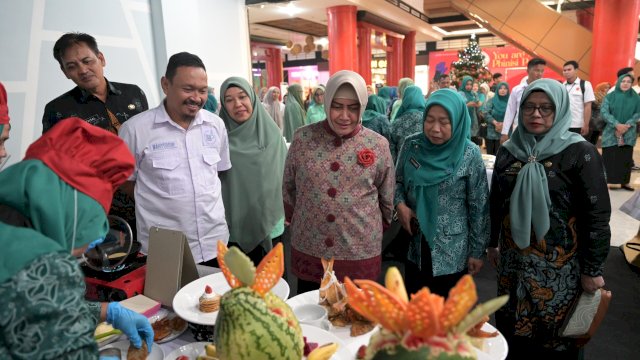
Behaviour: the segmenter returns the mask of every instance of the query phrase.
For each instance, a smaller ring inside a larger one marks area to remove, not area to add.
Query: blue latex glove
[[[101,356],[100,355],[99,360],[122,360],[116,356]]]
[[[112,302],[108,304],[107,311],[107,322],[111,324],[114,328],[121,330],[127,336],[134,347],[139,348],[142,346],[142,337],[146,341],[148,350],[150,352],[153,344],[154,332],[152,327],[150,324],[148,319],[144,316],[121,306],[118,302]]]
[[[88,246],[86,251],[90,250],[103,243],[105,239],[103,238],[99,238],[91,242]]]

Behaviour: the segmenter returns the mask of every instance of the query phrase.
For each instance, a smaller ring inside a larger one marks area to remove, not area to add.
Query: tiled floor
[[[624,243],[636,235],[640,225],[640,221],[636,220],[619,210],[620,206],[635,193],[624,190],[609,190],[612,211],[610,224],[612,236],[611,237],[611,246],[618,246]],[[631,185],[636,188],[636,191],[640,191],[640,171],[632,171]],[[640,143],[634,148],[634,160],[636,164],[640,165]]]

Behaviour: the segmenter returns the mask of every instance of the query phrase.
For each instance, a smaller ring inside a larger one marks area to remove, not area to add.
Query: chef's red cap
[[[100,203],[108,214],[113,196],[116,189],[127,180],[134,170],[134,158],[125,143],[117,136],[105,130],[90,124],[79,118],[72,117],[61,121],[44,134],[27,149],[25,159],[37,159],[43,162],[68,184]]]
[[[0,83],[0,125],[10,124],[9,123],[10,117],[9,117],[7,101],[7,94],[5,89],[2,83]]]

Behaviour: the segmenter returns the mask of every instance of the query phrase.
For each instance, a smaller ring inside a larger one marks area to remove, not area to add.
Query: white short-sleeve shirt
[[[510,93],[508,100],[507,106],[505,112],[503,123],[503,127],[501,133],[503,135],[508,135],[513,126],[514,132],[518,125],[518,117],[521,99],[524,91],[527,88],[528,84],[525,80],[518,85],[515,86]]]
[[[584,121],[584,104],[586,103],[595,101],[595,97],[591,83],[585,80],[585,89],[581,89],[579,76],[577,77],[573,83],[569,84],[565,80],[564,85],[569,95],[570,107],[572,118],[570,128],[582,128]],[[583,98],[583,91],[584,93],[584,101]]]
[[[218,173],[231,168],[227,133],[222,119],[216,115],[201,109],[187,130],[172,121],[162,103],[157,107],[139,114],[126,121],[119,130],[119,135],[127,144],[135,159],[136,165],[134,173],[129,180],[136,182],[135,191],[137,237],[142,245],[142,252],[146,253],[148,249],[149,229],[153,226],[181,231],[187,236],[195,262],[209,261],[217,256],[217,241],[222,240],[227,244],[229,236]]]

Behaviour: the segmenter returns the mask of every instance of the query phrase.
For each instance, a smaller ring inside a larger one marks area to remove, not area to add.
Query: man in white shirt
[[[578,63],[573,60],[569,60],[563,66],[563,76],[566,80],[564,84],[569,96],[571,114],[572,118],[570,127],[570,131],[580,134],[585,137],[589,134],[589,126],[592,110],[591,106],[595,98],[592,86],[590,82],[581,80],[577,75]]]
[[[539,58],[532,58],[527,65],[527,73],[528,75],[525,81],[515,87],[511,90],[506,109],[501,134],[500,144],[504,143],[508,138],[513,124],[513,130],[515,130],[518,126],[517,122],[521,98],[526,87],[536,80],[542,78],[546,64],[546,60]]]
[[[195,261],[199,263],[207,262],[217,257],[217,241],[222,240],[227,243],[229,235],[221,193],[221,185],[217,173],[231,168],[227,134],[224,123],[217,115],[202,109],[207,100],[208,88],[205,66],[196,55],[183,52],[170,57],[165,75],[160,81],[166,97],[160,105],[133,117],[121,126],[119,135],[127,144],[136,159],[136,168],[129,181],[129,191],[135,193],[137,228],[137,238],[142,244],[142,252],[148,252],[149,228],[153,226],[181,231],[186,235]]]

